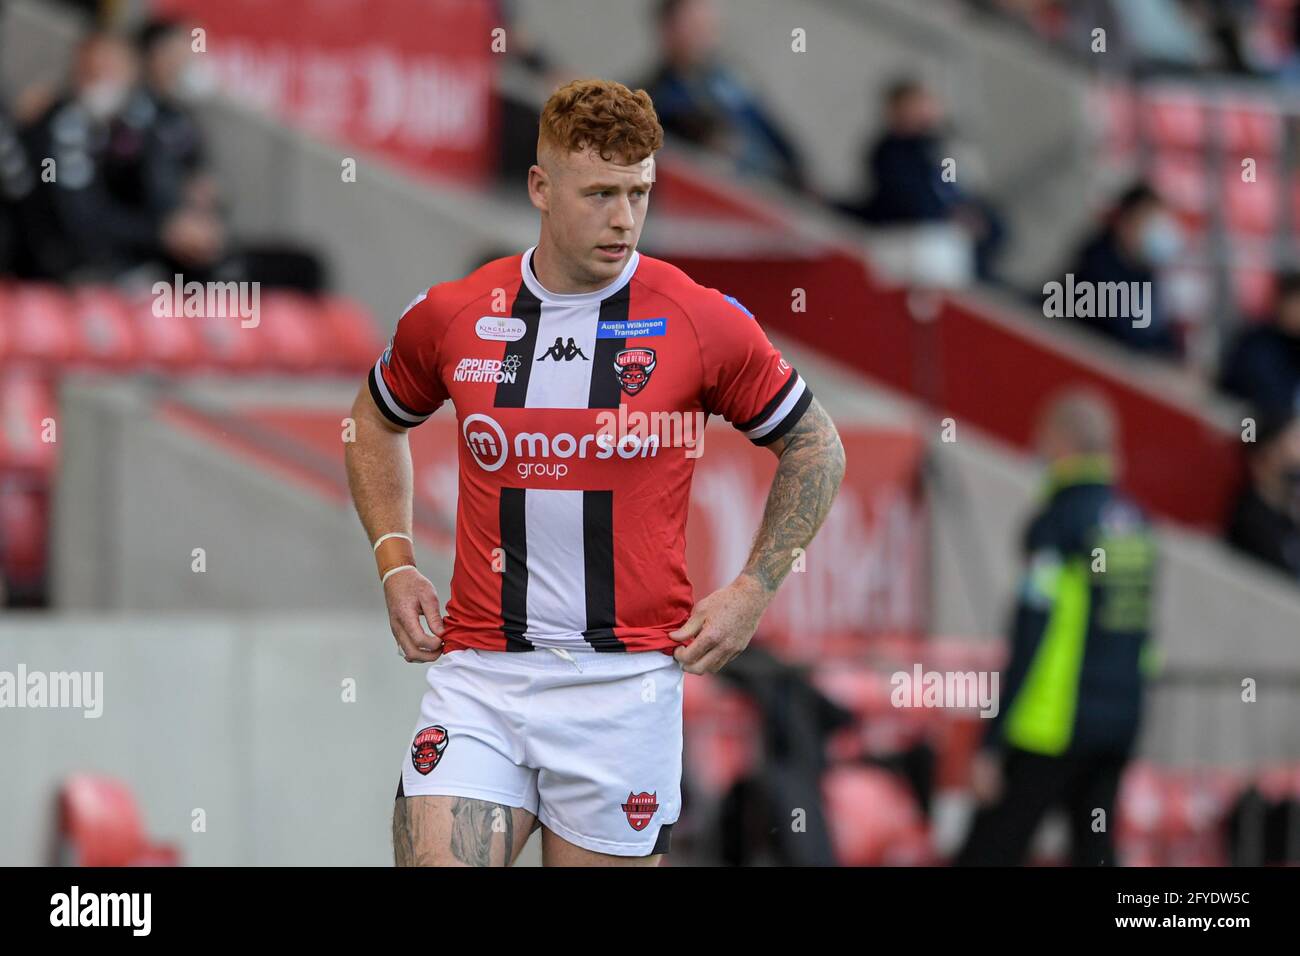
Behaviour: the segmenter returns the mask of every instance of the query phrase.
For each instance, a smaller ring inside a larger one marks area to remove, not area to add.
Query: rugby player
[[[410,303],[352,406],[357,438],[346,447],[349,481],[358,514],[372,544],[399,653],[409,662],[429,663],[420,713],[403,753],[393,823],[397,865],[509,865],[539,825],[545,865],[658,865],[680,811],[683,675],[716,672],[744,649],[800,549],[806,548],[823,522],[844,473],[844,453],[837,431],[804,380],[771,344],[753,315],[735,298],[697,284],[677,267],[638,253],[663,132],[648,95],[612,81],[573,81],[552,94],[541,114],[536,164],[529,171],[527,191],[541,218],[539,241],[525,252],[487,263],[463,279],[435,284]],[[686,574],[684,533],[695,454],[647,432],[608,427],[619,410],[682,418],[719,415],[779,459],[752,551],[736,579],[697,602]],[[445,616],[435,586],[416,568],[412,543],[412,469],[406,433],[450,400],[457,414],[459,485],[454,566]]]

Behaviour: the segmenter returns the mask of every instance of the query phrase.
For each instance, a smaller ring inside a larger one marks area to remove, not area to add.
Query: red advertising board
[[[492,89],[495,3],[483,0],[153,0],[156,12],[181,18],[203,31],[201,55],[223,93],[246,105],[283,117],[331,141],[377,152],[398,163],[459,180],[480,181],[490,172],[495,129]]]

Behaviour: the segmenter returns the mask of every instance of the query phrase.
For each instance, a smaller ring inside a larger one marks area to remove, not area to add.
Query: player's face
[[[544,214],[544,228],[552,248],[574,285],[597,288],[618,277],[637,243],[645,220],[654,173],[653,157],[628,165],[619,156],[605,161],[592,149],[549,158],[541,177],[530,177],[534,202]]]

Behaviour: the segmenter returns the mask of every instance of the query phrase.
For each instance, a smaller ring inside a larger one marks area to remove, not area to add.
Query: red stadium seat
[[[318,307],[328,336],[329,346],[323,359],[332,369],[351,374],[364,373],[373,364],[383,350],[384,342],[375,325],[368,310],[354,300],[339,296],[329,296],[324,298]]]
[[[1252,157],[1261,162],[1270,161],[1278,156],[1282,142],[1282,123],[1280,113],[1275,105],[1256,99],[1221,100],[1218,107],[1218,119],[1222,146],[1232,158]]]
[[[55,430],[52,436],[57,441],[57,401],[51,379],[33,363],[0,371],[0,469],[27,469],[47,474],[56,462],[56,441],[47,441],[47,420],[51,420]]]
[[[1272,235],[1277,227],[1277,217],[1282,198],[1275,165],[1259,161],[1256,168],[1256,177],[1254,182],[1243,181],[1241,167],[1232,165],[1224,170],[1223,193],[1227,226],[1231,232],[1266,237]]]
[[[4,346],[6,357],[61,364],[76,357],[76,341],[71,329],[71,301],[67,294],[55,286],[39,283],[25,283],[8,287],[0,295],[0,319],[6,327]]]
[[[1158,153],[1153,162],[1151,173],[1153,186],[1172,207],[1185,227],[1198,231],[1206,225],[1211,199],[1208,179],[1203,159],[1197,153]]]
[[[140,356],[136,330],[128,304],[116,290],[109,288],[85,287],[73,292],[73,333],[77,340],[77,357],[95,365],[119,369],[125,369],[139,363]]]
[[[0,471],[0,540],[4,543],[2,577],[12,591],[27,594],[43,593],[47,573],[49,501],[48,484],[43,480],[27,472]]]
[[[323,359],[332,344],[327,326],[314,302],[302,294],[283,291],[262,292],[260,299],[260,325],[255,329],[246,330],[248,335],[256,334],[262,342],[264,361],[282,369],[299,373],[314,370],[324,364]]]
[[[1196,91],[1179,89],[1160,89],[1146,92],[1143,98],[1144,125],[1157,150],[1176,149],[1195,150],[1203,146],[1207,136],[1207,113],[1203,98]]]
[[[153,297],[146,294],[127,300],[127,308],[135,329],[139,361],[146,367],[170,371],[187,371],[197,367],[206,359],[206,346],[196,325],[197,320],[180,315],[156,314]]]
[[[896,775],[877,768],[860,766],[842,766],[830,769],[823,778],[822,789],[828,823],[839,864],[849,866],[901,865],[925,865],[933,862],[929,836],[924,818],[912,792]]]
[[[66,865],[115,867],[145,865],[174,865],[179,863],[179,853],[170,846],[154,844],[146,836],[134,798],[126,786],[112,779],[89,775],[75,775],[66,781],[58,797],[58,828],[60,862]]]

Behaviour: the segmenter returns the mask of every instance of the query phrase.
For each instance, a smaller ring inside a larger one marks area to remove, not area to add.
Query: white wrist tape
[[[385,572],[381,579],[381,585],[386,583],[389,578],[400,571],[411,569],[412,570],[417,570],[416,566],[408,564],[395,567]]]
[[[379,537],[374,543],[372,550],[376,551],[382,542],[390,538],[402,538],[413,544],[413,540],[411,536],[400,532],[390,532]]]

